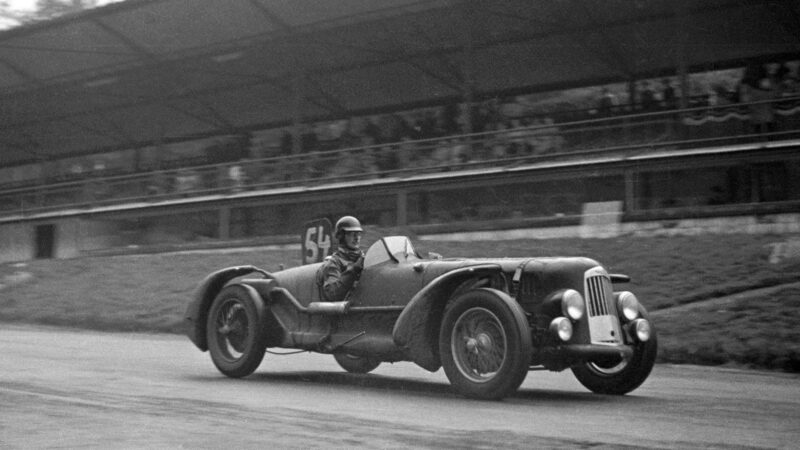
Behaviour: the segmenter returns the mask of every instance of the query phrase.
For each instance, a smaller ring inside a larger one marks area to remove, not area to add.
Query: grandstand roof
[[[765,60],[787,57],[800,50],[800,2],[789,0],[754,2],[727,0],[254,0],[130,0],[51,21],[0,32],[0,166],[64,156],[244,130],[288,122],[297,117],[323,118],[418,104],[461,96],[468,86],[477,95],[573,87],[674,73],[681,59],[691,69],[728,67],[756,57]]]

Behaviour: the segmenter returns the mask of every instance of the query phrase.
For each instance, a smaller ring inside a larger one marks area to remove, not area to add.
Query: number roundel
[[[301,233],[302,253],[303,264],[309,264],[323,261],[328,255],[332,253],[332,225],[329,219],[324,218],[312,221],[305,224]]]

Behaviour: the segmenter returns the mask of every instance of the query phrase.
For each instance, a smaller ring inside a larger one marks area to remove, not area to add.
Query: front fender
[[[393,331],[393,341],[414,362],[425,369],[433,372],[439,369],[441,365],[438,348],[438,340],[440,324],[443,316],[444,307],[454,291],[466,280],[493,275],[502,271],[501,266],[496,264],[485,264],[460,268],[446,273],[437,277],[415,295],[404,309],[396,321]]]
[[[216,296],[228,281],[254,272],[258,272],[271,279],[270,274],[263,270],[254,266],[246,265],[225,268],[212,273],[204,278],[196,288],[184,316],[185,331],[190,340],[202,351],[208,350],[205,327],[210,306]]]

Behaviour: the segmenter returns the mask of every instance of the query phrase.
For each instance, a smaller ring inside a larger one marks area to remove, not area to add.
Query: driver
[[[352,216],[344,216],[336,222],[334,233],[335,238],[338,242],[338,248],[325,262],[321,270],[321,296],[323,300],[333,302],[344,301],[348,294],[355,284],[363,270],[364,254],[360,247],[363,230],[358,219]]]

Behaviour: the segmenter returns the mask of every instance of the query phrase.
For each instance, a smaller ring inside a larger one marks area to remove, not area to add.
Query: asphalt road
[[[114,334],[0,325],[0,448],[399,448],[619,448],[623,447],[680,448],[797,448],[800,437],[800,376],[691,366],[657,366],[645,385],[624,397],[593,395],[579,385],[570,373],[531,372],[517,395],[500,402],[472,401],[453,395],[442,371],[432,374],[409,363],[385,364],[369,375],[345,374],[330,356],[304,353],[290,356],[268,355],[257,373],[243,380],[226,379],[217,372],[206,353],[199,352],[185,337],[168,335]]]

